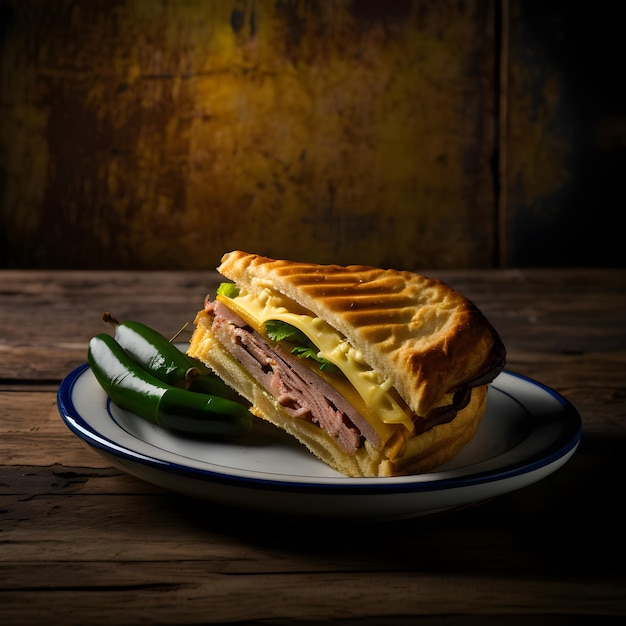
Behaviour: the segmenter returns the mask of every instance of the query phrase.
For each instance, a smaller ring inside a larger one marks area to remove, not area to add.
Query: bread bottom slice
[[[352,477],[379,477],[415,474],[426,472],[454,458],[473,437],[486,408],[487,385],[472,388],[470,403],[450,422],[438,425],[407,440],[405,448],[401,455],[393,460],[387,458],[383,451],[376,449],[366,441],[354,454],[348,454],[319,426],[305,420],[289,416],[274,396],[257,383],[240,364],[221,344],[210,329],[210,317],[200,315],[190,342],[188,354],[204,363],[242,396],[251,403],[250,412],[291,435],[320,460],[342,474]]]

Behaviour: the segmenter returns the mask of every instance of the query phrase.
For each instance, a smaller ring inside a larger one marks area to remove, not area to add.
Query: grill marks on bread
[[[476,373],[492,372],[494,378],[504,366],[504,348],[497,334],[478,309],[468,300],[444,283],[412,272],[355,265],[346,267],[276,260],[240,251],[225,254],[217,271],[253,293],[269,288],[294,301],[299,306],[322,318],[347,337],[351,344],[361,352],[366,362],[389,380],[416,415],[425,416],[440,400],[444,394],[465,384],[472,386],[472,379]]]
[[[473,304],[444,283],[410,272],[359,266],[344,267],[277,260],[240,251],[224,254],[218,271],[252,296],[264,301],[270,291],[272,306],[281,307],[281,300],[289,311],[321,318],[345,337],[387,385],[391,385],[413,412],[414,429],[399,449],[394,443],[373,447],[362,429],[361,445],[351,453],[346,451],[346,442],[306,418],[306,412],[290,404],[295,397],[288,381],[286,387],[274,386],[282,403],[258,383],[214,334],[212,315],[204,311],[198,313],[189,353],[201,359],[250,402],[252,412],[293,436],[324,462],[347,476],[394,476],[427,471],[453,458],[473,436],[485,410],[488,385],[504,367],[505,349],[496,332]],[[260,357],[260,371],[271,376],[280,351],[275,356]],[[296,373],[298,361],[292,364]]]

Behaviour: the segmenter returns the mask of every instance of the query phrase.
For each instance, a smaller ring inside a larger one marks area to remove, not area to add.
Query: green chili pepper
[[[103,321],[114,327],[116,340],[128,353],[133,359],[159,380],[173,386],[218,396],[241,402],[241,397],[220,378],[199,361],[187,355],[157,331],[140,322],[129,320],[120,322],[106,311],[102,317]]]
[[[157,379],[137,364],[114,338],[107,334],[98,334],[90,340],[88,351],[88,361],[95,377],[114,404],[162,427],[190,434],[220,437],[239,437],[248,432],[251,426],[252,416],[242,404],[221,397],[189,391],[169,385]]]

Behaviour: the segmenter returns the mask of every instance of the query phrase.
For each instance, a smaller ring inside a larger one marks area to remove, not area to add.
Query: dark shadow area
[[[557,575],[567,578],[601,577],[605,574],[622,572],[626,548],[623,529],[626,521],[620,496],[626,476],[623,460],[626,455],[626,438],[610,439],[589,434],[584,436],[576,453],[564,467],[538,483],[464,510],[420,518],[380,522],[369,522],[356,519],[334,520],[287,516],[262,515],[251,511],[230,509],[206,502],[174,495],[167,496],[169,506],[190,525],[233,538],[259,548],[333,559],[336,564],[338,554],[344,558],[346,568],[365,565],[374,569],[466,573],[478,569],[484,572],[506,570],[507,576],[523,576],[528,570],[544,572],[547,580]]]

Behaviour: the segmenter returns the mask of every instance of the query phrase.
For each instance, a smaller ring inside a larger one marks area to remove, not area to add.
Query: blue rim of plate
[[[537,471],[558,461],[578,447],[582,434],[582,420],[574,406],[558,392],[526,376],[506,370],[503,373],[526,382],[547,394],[557,401],[562,410],[559,414],[562,429],[558,437],[548,443],[545,448],[533,455],[494,470],[451,476],[446,476],[447,472],[434,471],[432,480],[412,480],[410,476],[383,478],[352,478],[339,476],[336,480],[324,477],[324,483],[316,482],[312,476],[311,482],[259,477],[242,476],[190,466],[152,457],[119,444],[100,434],[77,410],[72,397],[75,384],[90,366],[85,363],[76,368],[63,379],[57,392],[57,407],[63,421],[74,434],[88,444],[120,459],[149,466],[160,471],[180,475],[197,480],[247,488],[304,493],[341,493],[346,495],[391,494],[413,493],[454,489],[501,481]],[[510,393],[500,390],[504,393],[515,399]]]

